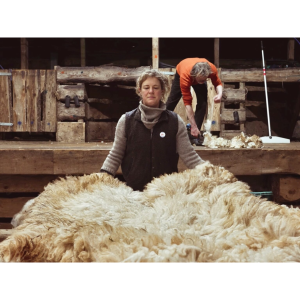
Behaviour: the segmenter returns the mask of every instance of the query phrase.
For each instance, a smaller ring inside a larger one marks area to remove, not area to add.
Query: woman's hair
[[[140,96],[139,90],[141,89],[143,82],[149,78],[150,77],[157,78],[159,81],[161,86],[162,92],[162,101],[170,88],[170,84],[167,76],[165,75],[161,72],[155,69],[151,69],[151,70],[144,71],[139,77],[136,82],[136,94]]]
[[[208,77],[212,72],[210,67],[208,63],[206,62],[197,62],[193,67],[190,73],[191,76],[194,77],[200,76],[203,77]]]

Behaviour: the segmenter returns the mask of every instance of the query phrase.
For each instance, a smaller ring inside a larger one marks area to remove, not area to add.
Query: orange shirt
[[[192,76],[191,78],[190,73],[194,65],[199,62],[207,62],[210,66],[213,73],[208,76],[211,80],[213,85],[216,87],[220,85],[222,85],[222,83],[218,75],[217,69],[214,65],[204,58],[186,58],[179,63],[176,68],[177,72],[180,77],[180,86],[183,98],[184,104],[185,105],[191,105],[192,103],[192,96],[190,91],[190,87],[194,84],[193,81]]]

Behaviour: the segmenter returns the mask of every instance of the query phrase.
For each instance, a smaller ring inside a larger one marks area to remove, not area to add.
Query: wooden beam
[[[57,81],[59,84],[80,83],[94,83],[107,84],[117,82],[131,82],[135,83],[136,80],[141,74],[143,72],[150,69],[149,65],[145,67],[131,68],[125,68],[114,66],[102,66],[98,67],[85,67],[81,68],[77,67],[57,67]]]
[[[44,191],[44,187],[50,182],[58,178],[58,176],[54,175],[0,175],[0,193],[29,193],[36,192],[40,193],[40,192]]]
[[[294,39],[289,39],[287,49],[287,59],[290,60],[294,60],[295,52],[295,43]]]
[[[262,82],[264,81],[262,69],[222,69],[221,74],[221,80],[224,82]],[[300,79],[300,68],[285,68],[281,69],[266,69],[266,78],[268,82],[298,82]]]
[[[27,201],[32,199],[36,197],[17,197],[15,198],[0,198],[0,218],[12,218],[16,213],[20,212],[24,205]]]
[[[112,143],[107,144],[103,143],[94,143],[72,144],[52,142],[11,142],[2,141],[0,144],[0,174],[13,175],[37,175],[41,174],[58,175],[68,174],[72,175],[89,174],[99,171],[103,163],[112,147]],[[300,143],[294,143],[286,144],[274,144],[266,145],[261,149],[211,149],[203,147],[195,147],[196,151],[201,158],[217,165],[221,165],[236,175],[257,175],[283,173],[300,175]],[[187,168],[182,164],[178,166],[181,172]],[[103,134],[107,134],[107,128],[106,128]],[[105,122],[93,122],[99,124]],[[94,128],[97,132],[98,128]]]
[[[214,41],[214,64],[218,69],[220,66],[220,62],[219,51],[219,47],[220,39],[219,38],[215,38]]]
[[[152,38],[152,68],[154,69],[158,69],[159,67],[159,38]]]
[[[223,91],[222,102],[228,103],[231,102],[245,102],[246,96],[246,90],[245,88],[243,89],[224,89]]]
[[[272,177],[272,182],[273,200],[280,203],[299,201],[300,199],[300,191],[298,187],[299,187],[300,183],[300,176],[284,175],[275,175],[273,176]]]
[[[57,102],[57,121],[76,121],[80,119],[84,119],[85,117],[85,103],[83,103],[81,102],[79,107],[75,107],[75,104],[71,103],[69,108],[67,108],[65,107],[65,103],[59,102]]]
[[[27,38],[22,38],[20,39],[21,45],[21,69],[28,69],[28,42]]]
[[[81,48],[80,46],[81,52],[80,50],[81,56],[81,67],[85,67],[86,65],[86,49],[85,38],[80,38],[80,44]]]
[[[64,101],[66,96],[68,95],[71,99],[74,99],[75,96],[77,96],[79,101],[85,101],[83,100],[87,99],[87,94],[85,89],[85,85],[59,85],[58,87],[57,85],[57,90],[55,94],[58,101],[59,100]]]
[[[106,141],[113,141],[114,139],[115,131],[117,122],[94,122],[90,121],[88,122],[87,123],[87,130],[86,128],[87,140],[88,142],[92,142],[99,141],[97,142]]]
[[[81,122],[57,122],[57,126],[56,139],[57,142],[74,143],[84,143],[85,141],[85,123]]]
[[[7,75],[8,76],[3,75],[5,76],[0,76],[0,122],[7,123],[13,123],[13,109],[12,103],[11,82],[11,76]],[[8,132],[12,131],[12,126],[1,126],[0,124],[0,132]],[[9,73],[9,71],[7,70],[1,70],[2,73]]]

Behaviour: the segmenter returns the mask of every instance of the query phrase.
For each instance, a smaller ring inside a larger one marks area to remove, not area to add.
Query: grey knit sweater
[[[119,120],[116,127],[115,137],[112,149],[110,151],[101,169],[113,174],[114,176],[122,162],[125,153],[126,145],[127,140],[125,136],[125,114],[123,114]],[[204,162],[195,151],[189,140],[185,124],[181,117],[178,114],[178,131],[176,137],[176,150],[183,162],[187,168],[192,169],[196,166]],[[150,130],[152,130],[150,123],[153,121],[155,127],[158,118],[162,112],[166,109],[166,106],[162,101],[159,108],[151,108],[145,106],[140,102],[139,108],[142,114],[142,120],[146,127]]]

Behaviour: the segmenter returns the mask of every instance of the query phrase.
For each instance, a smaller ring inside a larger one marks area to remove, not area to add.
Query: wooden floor
[[[90,174],[99,171],[112,146],[112,143],[95,143],[69,144],[54,142],[35,142],[13,141],[0,141],[0,175],[8,174],[33,175],[43,174],[54,175],[60,175],[64,174],[75,175]],[[211,149],[204,147],[195,147],[196,151],[202,159],[207,160],[214,164],[221,165],[236,175],[242,175],[285,174],[296,174],[300,175],[300,142],[293,142],[289,144],[267,144],[261,149]],[[179,161],[179,171],[186,169],[183,163]],[[121,169],[117,172],[121,174]]]

